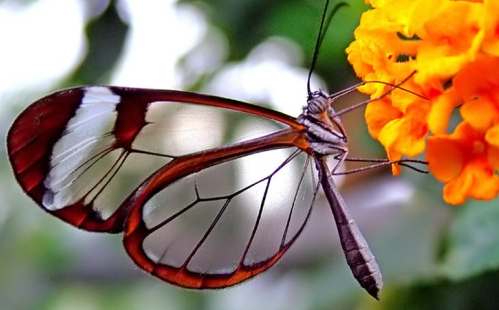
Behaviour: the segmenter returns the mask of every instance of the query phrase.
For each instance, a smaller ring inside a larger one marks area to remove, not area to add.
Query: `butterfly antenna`
[[[307,80],[307,91],[309,98],[312,94],[310,85],[311,79],[312,74],[315,68],[319,54],[320,48],[324,39],[332,19],[336,13],[340,8],[344,6],[348,6],[347,2],[341,2],[335,5],[332,10],[328,13],[329,4],[330,0],[326,0],[325,3],[323,13],[321,18],[321,22],[314,49],[312,60]]]

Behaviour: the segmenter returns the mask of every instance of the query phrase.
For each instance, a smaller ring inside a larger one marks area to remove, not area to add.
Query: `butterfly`
[[[347,262],[355,278],[376,299],[383,285],[380,269],[365,239],[351,216],[335,184],[333,176],[348,173],[338,171],[344,161],[364,161],[372,164],[352,172],[396,163],[387,160],[366,160],[350,158],[346,133],[339,116],[373,100],[366,100],[337,113],[333,107],[337,99],[355,90],[359,84],[334,94],[310,90],[310,79],[326,29],[325,25],[345,3],[338,4],[327,14],[330,1],[326,1],[307,84],[308,98],[302,114],[294,117],[266,108],[226,98],[183,91],[130,88],[110,86],[87,86],[58,91],[34,102],[19,115],[10,128],[7,139],[8,153],[15,177],[22,188],[44,211],[80,229],[97,232],[122,233],[125,251],[141,269],[165,281],[185,288],[220,288],[234,285],[261,273],[275,264],[299,237],[309,219],[320,187],[331,207]],[[203,125],[209,115],[221,114],[236,118],[241,115],[268,123],[269,132],[254,138],[228,137],[234,142],[215,146]],[[412,168],[411,163],[425,163],[420,161],[403,160],[397,163]],[[401,84],[395,85],[378,81],[370,81],[402,89]]]

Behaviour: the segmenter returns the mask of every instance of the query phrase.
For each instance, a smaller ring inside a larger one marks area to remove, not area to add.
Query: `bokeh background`
[[[345,179],[341,188],[352,212],[375,252],[384,275],[385,287],[379,303],[367,295],[352,278],[340,250],[332,217],[321,193],[311,220],[301,237],[280,263],[265,274],[233,288],[215,291],[196,291],[177,288],[149,276],[137,269],[122,249],[120,235],[95,234],[79,231],[44,213],[18,187],[12,175],[4,146],[1,150],[0,173],[0,309],[453,309],[496,309],[499,299],[499,208],[498,202],[472,202],[458,208],[444,205],[440,197],[441,186],[430,176],[405,170],[402,177],[392,177],[386,168]],[[306,98],[306,78],[323,3],[316,0],[267,1],[263,0],[182,0],[107,1],[101,0],[0,0],[0,130],[3,138],[17,114],[32,101],[59,88],[87,84],[100,84],[189,90],[224,96],[270,107],[294,115],[299,115]],[[312,86],[334,91],[355,83],[344,52],[365,5],[359,0],[351,0],[349,6],[335,16],[321,50],[321,54]],[[344,121],[349,133],[352,153],[360,156],[383,157],[383,150],[368,137],[361,110],[345,116]],[[361,100],[361,95],[351,95],[343,105]]]

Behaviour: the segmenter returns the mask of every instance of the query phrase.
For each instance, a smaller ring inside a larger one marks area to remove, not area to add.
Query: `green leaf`
[[[443,257],[443,263],[441,267],[442,274],[452,280],[461,280],[491,270],[499,269],[499,206],[496,201],[488,202],[478,202],[474,201],[463,207],[459,211],[447,237],[447,250]]]
[[[99,16],[87,24],[85,28],[85,32],[87,36],[88,46],[87,53],[79,66],[67,80],[68,86],[82,84],[87,84],[106,83],[112,70],[119,59],[124,47],[128,26],[119,17],[114,2],[110,2],[105,11]]]
[[[450,283],[447,281],[433,281],[425,283],[418,283],[407,286],[387,287],[385,292],[382,296],[380,302],[372,302],[372,300],[367,300],[362,304],[358,306],[358,309],[385,310],[397,309],[412,310],[430,310],[434,309],[445,310],[461,310],[478,309],[482,310],[493,309],[497,309],[497,297],[499,293],[499,288],[497,284],[499,280],[499,272],[489,273],[479,277],[474,277],[465,281],[457,283],[456,282]]]

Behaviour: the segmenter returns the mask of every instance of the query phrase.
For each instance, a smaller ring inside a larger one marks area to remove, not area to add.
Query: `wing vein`
[[[166,219],[162,221],[153,227],[148,230],[148,234],[152,234],[154,232],[158,229],[165,225],[187,211],[201,201],[197,199],[198,200],[196,200],[188,205],[182,209],[178,211]]]
[[[227,208],[231,201],[231,199],[227,199],[226,201],[215,217],[213,221],[207,231],[205,232],[203,236],[196,245],[195,247],[189,255],[183,265],[182,268],[187,268],[187,266],[197,252],[201,246],[205,241],[209,235],[213,230],[220,219]]]
[[[115,162],[102,178],[91,188],[85,196],[86,196],[96,189],[96,188],[101,185],[99,184],[104,180],[110,175],[110,176],[105,182],[102,186],[97,192],[91,200],[91,203],[101,194],[108,184],[109,184],[119,171],[125,162],[127,158],[130,153],[123,151]]]
[[[296,202],[297,197],[307,171],[310,159],[310,158],[308,155],[298,184],[294,195],[293,200],[288,217],[286,223],[286,224],[282,238],[280,248],[282,249],[283,245],[284,246],[291,219]]]
[[[255,223],[253,227],[251,235],[249,240],[244,250],[240,263],[240,265],[244,265],[244,261],[248,252],[250,247],[251,247],[253,241],[256,234],[257,229],[259,225],[263,211],[263,207],[266,199],[270,183],[271,178],[270,177],[267,181],[266,187],[264,192]]]
[[[320,184],[321,183],[317,183],[315,187],[315,188],[312,200],[309,207],[306,217],[302,224],[295,235],[293,237],[286,245],[291,245],[298,237],[302,232],[305,227],[305,226],[309,219],[312,211]]]
[[[59,189],[59,190],[64,189],[71,185],[73,182],[84,174],[90,169],[100,160],[110,153],[112,150],[112,148],[107,148],[97,153],[88,159],[66,175],[55,182],[51,182],[51,187],[58,184],[63,181],[74,172],[76,172],[84,167],[85,167],[84,169],[69,181],[66,185]],[[84,166],[88,164],[90,164],[88,166]]]

